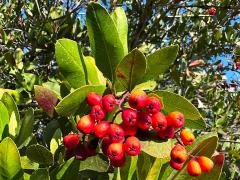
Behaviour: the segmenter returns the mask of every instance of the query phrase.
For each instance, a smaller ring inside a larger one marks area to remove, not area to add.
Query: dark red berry
[[[146,111],[149,113],[153,114],[159,112],[162,107],[162,104],[158,98],[154,96],[150,96],[152,97],[148,97],[146,101]]]
[[[116,104],[116,100],[114,96],[111,94],[107,94],[109,95],[105,95],[102,100],[103,107],[106,111],[110,112],[114,110]]]
[[[120,142],[124,139],[124,131],[120,125],[115,124],[111,124],[110,127],[109,135],[110,135],[111,140],[113,143]]]
[[[97,105],[101,105],[102,103],[102,96],[94,92],[90,92],[89,94],[88,92],[87,99],[88,104],[92,106]]]
[[[79,135],[73,133],[69,133],[71,134],[66,135],[63,139],[64,146],[68,149],[71,150],[75,148],[79,142],[80,138]]]
[[[164,115],[165,114],[163,114],[160,112],[153,114],[152,117],[152,125],[153,129],[157,131],[158,133],[158,131],[162,131],[166,129],[167,127],[167,121]]]
[[[122,112],[122,116],[123,124],[125,124],[127,126],[135,126],[137,119],[137,112],[135,110],[128,108],[124,109]]]
[[[152,124],[152,120],[151,116],[144,112],[138,112],[137,117],[137,125],[140,129],[144,130],[148,130],[151,126]]]
[[[103,119],[104,117],[105,119],[106,113],[102,106],[98,105],[96,105],[91,108],[91,113],[90,114],[93,119],[99,121]]]
[[[135,136],[137,132],[137,127],[135,126],[126,126],[126,125],[122,123],[120,126],[121,126],[124,131],[124,135],[127,136]]]

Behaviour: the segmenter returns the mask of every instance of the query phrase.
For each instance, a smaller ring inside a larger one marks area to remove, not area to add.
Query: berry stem
[[[114,122],[118,114],[122,112],[122,110],[118,110],[114,115],[112,120],[111,123],[115,123]]]
[[[174,137],[177,141],[178,143],[185,147],[185,145],[180,141],[176,135],[174,135]]]
[[[119,110],[122,110],[122,106],[121,108],[123,102],[125,101],[125,100],[130,94],[127,90],[122,96],[120,100],[119,101],[118,106]]]
[[[77,125],[73,117],[71,116],[69,119],[69,121],[71,125],[73,132],[77,133],[78,132]]]

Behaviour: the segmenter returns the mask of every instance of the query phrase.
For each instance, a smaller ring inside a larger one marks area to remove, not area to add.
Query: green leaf
[[[35,98],[41,108],[51,117],[53,117],[54,109],[56,105],[58,100],[58,96],[55,93],[55,92],[49,89],[42,86],[35,85],[34,88],[35,94]]]
[[[30,178],[30,180],[50,180],[48,169],[44,168],[39,168],[41,169],[38,169],[34,172],[33,173]]]
[[[8,125],[9,121],[9,117],[7,108],[6,107],[3,103],[3,102],[0,101],[0,140],[7,135],[8,135],[9,130],[7,129],[9,129]]]
[[[162,161],[164,161],[160,158],[156,158],[152,166],[147,175],[146,180],[158,180],[159,175],[161,170],[162,165]]]
[[[16,104],[14,100],[11,95],[9,95],[6,91],[3,95],[1,100],[4,104],[8,111],[9,117],[10,117],[9,126],[9,134],[13,136],[14,138],[16,134],[18,134],[20,126],[20,117],[18,109]]]
[[[16,103],[18,104],[20,102],[21,98],[22,98],[20,93],[16,90],[6,89],[0,88],[0,98],[2,98],[3,94],[6,92],[13,97]]]
[[[136,85],[134,89],[139,89],[144,90],[147,91],[145,90],[152,91],[156,88],[157,84],[156,81],[149,81]]]
[[[78,175],[79,168],[80,164],[80,161],[75,159],[75,157],[72,157],[72,158],[65,162],[64,164],[57,168],[52,172],[51,173],[51,179],[64,179],[68,180],[73,179],[77,179]]]
[[[78,88],[84,85],[86,85],[85,73],[84,68],[82,63],[83,61],[82,56],[80,56],[79,49],[77,42],[67,39],[61,39],[56,42],[55,49],[56,58],[59,69],[61,73],[68,82],[73,88]]]
[[[126,56],[123,59],[118,65],[116,69],[116,75],[117,79],[121,82],[124,87],[130,91],[134,88],[137,83],[141,80],[145,73],[146,69],[146,60],[144,54],[139,51],[138,49],[135,49],[132,51]]]
[[[59,146],[62,144],[62,133],[60,129],[58,128],[55,132],[50,142],[50,150],[53,155],[54,155]]]
[[[33,132],[34,116],[34,112],[32,108],[31,108],[27,110],[24,117],[23,117],[19,133],[15,140],[18,147],[21,146],[23,146],[28,139],[31,135]]]
[[[175,111],[179,111],[184,114],[185,120],[185,127],[196,129],[202,129],[206,128],[206,124],[203,118],[197,108],[189,101],[185,98],[177,94],[166,91],[155,91],[154,93],[158,95],[160,97],[162,97],[164,106],[164,110],[169,113]]]
[[[53,156],[51,152],[45,147],[41,145],[32,145],[28,147],[26,151],[26,154],[29,159],[42,165],[46,165],[48,166],[53,164]]]
[[[120,168],[120,176],[122,180],[129,180],[133,179],[133,176],[136,170],[137,166],[138,156],[126,156],[126,162],[124,166],[125,167]]]
[[[118,64],[122,59],[124,55],[124,51],[117,29],[113,20],[108,13],[106,9],[99,4],[91,1],[88,5],[86,15],[86,22],[91,49],[96,61],[96,65],[97,65],[101,72],[103,72],[104,76],[113,81],[115,80],[115,69]]]
[[[85,160],[81,162],[79,171],[89,170],[92,170],[98,172],[107,172],[109,164],[107,158],[104,156],[100,154],[97,154],[99,155],[89,157]]]
[[[166,141],[161,141],[157,139],[151,139],[151,138],[147,140],[141,140],[142,147],[142,151],[154,157],[159,158],[168,158],[171,150],[174,145],[174,141],[170,139],[169,140],[165,142]]]
[[[95,63],[94,57],[93,59],[91,56],[86,56],[88,57],[84,57],[86,68],[87,72],[88,82],[90,85],[106,85],[106,80],[102,73],[98,68]]]
[[[21,161],[21,165],[22,169],[27,170],[34,170],[38,169],[39,166],[40,165],[28,159],[27,156],[22,156],[20,157]]]
[[[196,139],[196,140],[192,145],[188,146],[187,145],[187,149],[188,153],[194,156],[204,156],[211,157],[215,151],[217,144],[218,138],[216,133],[208,133]],[[182,180],[185,179],[192,179],[192,177],[188,175],[187,169],[186,169],[188,160],[186,161],[182,170],[178,171],[171,168],[170,165],[168,165],[161,179],[167,179],[165,180],[176,179]]]
[[[120,40],[122,43],[124,50],[124,54],[125,56],[128,52],[128,24],[126,15],[122,7],[117,7],[111,15],[112,18],[114,22],[118,32],[120,39]]]
[[[21,170],[20,156],[17,148],[15,144],[11,138],[7,137],[0,143],[0,179],[14,179],[19,180],[17,179],[22,179],[23,173],[22,168]]]
[[[145,75],[143,79],[144,79],[143,81],[156,79],[159,75],[164,73],[175,60],[177,56],[179,47],[176,45],[174,46],[170,46],[162,48],[149,55],[146,57],[147,61],[147,70]]]
[[[64,116],[68,116],[73,114],[79,109],[81,105],[85,100],[89,92],[96,92],[102,95],[105,89],[105,86],[96,85],[96,86],[91,85],[87,85],[77,89],[65,97],[64,97],[62,101],[59,102],[56,108],[57,113],[60,115]]]

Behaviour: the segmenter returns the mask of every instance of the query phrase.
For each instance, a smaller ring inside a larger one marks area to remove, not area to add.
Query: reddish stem
[[[118,114],[122,112],[122,110],[118,110],[114,115],[111,123],[115,123],[114,122]]]
[[[119,100],[118,105],[119,110],[122,110],[121,106],[122,104],[125,100],[130,94],[127,90],[122,96],[123,97]]]

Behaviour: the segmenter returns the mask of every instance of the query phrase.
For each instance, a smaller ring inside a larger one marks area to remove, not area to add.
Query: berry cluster
[[[66,153],[66,158],[74,156],[79,160],[83,160],[90,156],[96,155],[96,149],[99,143],[103,153],[109,158],[110,162],[113,167],[121,167],[125,165],[126,155],[135,156],[139,154],[141,150],[141,144],[137,136],[144,132],[153,131],[161,139],[165,140],[171,138],[176,138],[180,144],[178,144],[172,149],[170,165],[175,169],[180,170],[188,157],[190,156],[183,145],[189,145],[193,143],[195,139],[194,135],[188,130],[182,130],[180,134],[182,142],[176,137],[175,130],[184,126],[184,115],[180,112],[174,111],[165,116],[164,114],[160,112],[163,107],[163,105],[160,98],[154,95],[147,95],[143,90],[133,90],[130,95],[128,92],[118,99],[111,94],[109,94],[102,96],[94,92],[89,93],[86,100],[91,109],[89,114],[82,116],[77,122],[77,129],[83,134],[82,141],[78,134],[71,133],[64,137],[64,144],[67,150]],[[114,122],[116,118],[121,113],[122,122],[119,124]],[[125,108],[121,105],[126,102],[127,101],[129,106]],[[111,121],[104,120],[109,118],[110,113],[112,116]],[[196,172],[190,172],[193,170],[189,170],[189,174],[196,175]],[[188,163],[195,162],[194,159]],[[204,163],[206,160],[204,156]],[[197,168],[191,168],[194,170]]]
[[[192,158],[188,161],[187,166],[188,174],[192,176],[200,176],[202,172],[210,172],[212,169],[214,165],[213,161],[207,157],[203,156],[195,157],[188,153],[185,147],[185,146],[190,145],[194,142],[195,138],[193,134],[190,130],[185,129],[181,131],[180,134],[181,141],[176,138],[178,140],[178,144],[177,144],[172,148],[170,156],[171,156],[170,165],[173,168],[177,170],[181,170],[182,169],[184,164],[188,157]]]
[[[216,15],[217,10],[216,9],[215,7],[212,7],[208,9],[208,14],[213,16]]]

